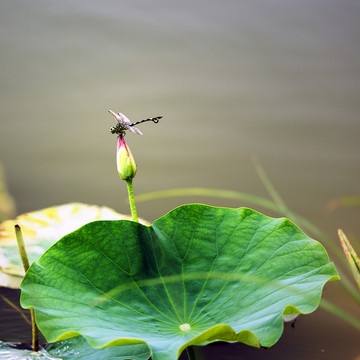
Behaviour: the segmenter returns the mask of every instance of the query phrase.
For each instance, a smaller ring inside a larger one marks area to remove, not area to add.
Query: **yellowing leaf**
[[[79,203],[70,203],[68,204],[51,207],[36,211],[23,214],[12,220],[6,220],[0,224],[0,286],[18,288],[24,274],[20,258],[18,251],[14,228],[15,223],[20,225],[25,243],[30,263],[36,260],[54,243],[65,235],[75,230],[89,222],[97,220],[131,220],[131,216],[120,214],[108,207]],[[140,222],[146,224],[145,220]]]

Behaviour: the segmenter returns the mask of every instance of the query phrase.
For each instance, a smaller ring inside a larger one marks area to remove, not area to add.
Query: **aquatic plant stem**
[[[133,190],[132,179],[127,179],[126,182],[128,191],[129,201],[132,218],[134,222],[139,222],[138,219],[137,211],[135,202]]]
[[[18,312],[20,316],[24,319],[24,321],[30,325],[31,325],[31,321],[28,318],[24,313],[24,310],[21,309],[9,299],[6,297],[0,294],[0,298],[11,307]]]
[[[19,252],[23,266],[25,273],[29,268],[29,262],[26,251],[20,226],[19,225],[15,225],[15,232],[18,246]]]
[[[28,271],[29,267],[29,262],[24,243],[22,234],[21,229],[19,225],[15,225],[15,232],[19,251],[21,259],[24,269],[25,273]],[[39,332],[36,324],[35,317],[35,313],[33,309],[30,309],[31,318],[32,330],[32,350],[34,351],[38,351],[39,349]]]
[[[188,346],[186,349],[188,357],[188,360],[196,360],[195,352],[194,351],[194,347],[192,346]]]

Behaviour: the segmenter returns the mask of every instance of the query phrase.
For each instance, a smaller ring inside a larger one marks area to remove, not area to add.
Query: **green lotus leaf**
[[[58,241],[29,269],[21,285],[21,303],[23,307],[35,309],[38,326],[49,342],[53,342],[82,334],[94,348],[116,345],[147,344],[151,350],[153,360],[175,360],[187,346],[204,344],[215,341],[239,341],[255,347],[269,347],[276,343],[283,331],[283,315],[312,312],[318,307],[323,287],[327,281],[338,279],[337,273],[321,244],[306,236],[296,225],[284,218],[274,219],[247,208],[231,209],[196,204],[180,206],[148,226],[129,221],[99,221],[88,224]]]

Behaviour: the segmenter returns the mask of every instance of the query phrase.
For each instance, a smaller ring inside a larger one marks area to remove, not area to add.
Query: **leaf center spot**
[[[187,323],[183,324],[182,324],[179,326],[181,331],[187,331],[191,329],[191,326]]]

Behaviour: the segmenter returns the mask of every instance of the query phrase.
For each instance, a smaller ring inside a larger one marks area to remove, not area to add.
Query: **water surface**
[[[1,61],[0,86],[1,123],[0,140],[0,159],[6,171],[9,188],[15,199],[19,213],[73,201],[106,205],[128,214],[125,185],[120,182],[115,167],[115,138],[108,130],[115,123],[106,110],[121,111],[134,121],[163,114],[164,118],[158,125],[142,124],[143,137],[130,134],[126,137],[140,169],[134,181],[135,193],[182,187],[207,187],[241,191],[268,196],[252,165],[251,156],[256,155],[290,208],[315,222],[336,240],[336,228],[341,227],[350,234],[359,234],[359,208],[338,210],[327,217],[323,216],[324,205],[334,197],[359,194],[360,74],[360,3],[352,0],[288,1],[191,1],[171,2],[163,0],[147,1],[91,1],[82,2],[16,1],[4,0],[0,6],[0,57]],[[250,204],[235,201],[204,198],[194,196],[138,204],[139,215],[151,221],[184,202],[205,202],[210,204],[236,207]],[[317,345],[318,359],[338,359],[328,354],[335,342],[344,350],[358,344],[336,342],[340,327],[352,339],[352,328],[332,319],[329,326],[319,326],[333,341]],[[293,358],[311,344],[314,337],[304,332],[304,344],[294,352]],[[354,312],[359,309],[350,302],[345,305]],[[334,300],[342,297],[340,292],[333,295]]]

